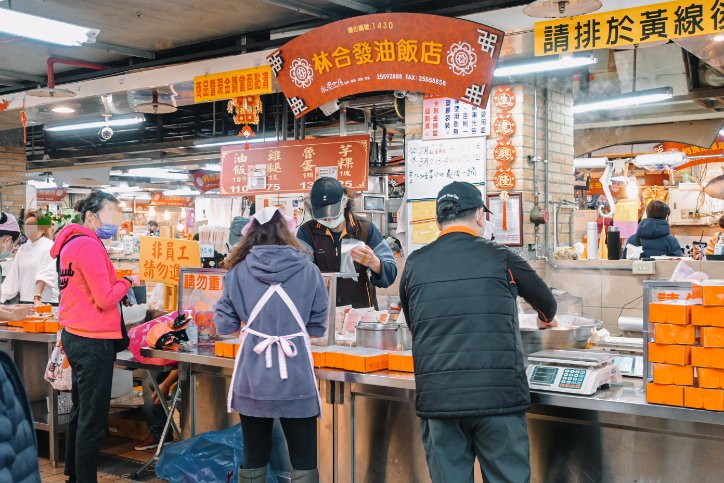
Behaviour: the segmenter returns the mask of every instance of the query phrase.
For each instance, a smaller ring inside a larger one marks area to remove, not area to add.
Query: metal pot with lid
[[[400,324],[392,323],[361,323],[356,324],[356,340],[358,346],[383,350],[399,350],[404,346],[403,335],[403,329]]]

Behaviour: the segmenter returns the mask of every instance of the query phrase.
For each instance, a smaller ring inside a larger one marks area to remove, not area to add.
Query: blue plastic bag
[[[227,482],[230,473],[230,481],[236,482],[238,478],[237,470],[243,462],[243,440],[240,425],[226,429],[204,433],[187,440],[165,446],[156,467],[156,477],[176,483],[206,482],[210,483]],[[267,474],[267,483],[279,483],[271,467]]]

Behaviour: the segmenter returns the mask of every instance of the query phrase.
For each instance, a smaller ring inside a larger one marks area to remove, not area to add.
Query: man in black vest
[[[307,222],[300,226],[297,233],[297,238],[313,250],[314,262],[322,272],[339,272],[341,263],[341,248],[343,239],[357,239],[365,244],[354,248],[351,253],[357,275],[357,280],[351,278],[339,279],[337,283],[337,306],[351,305],[355,308],[377,307],[377,301],[375,287],[386,288],[393,284],[397,275],[397,266],[392,252],[379,231],[372,222],[357,217],[350,209],[350,196],[337,179],[326,177],[322,177],[313,184],[309,199],[314,219]]]
[[[537,310],[541,329],[555,326],[556,302],[550,290],[525,260],[504,246],[482,238],[486,208],[479,190],[470,183],[452,182],[439,192],[436,206],[437,222],[442,231],[436,241],[409,255],[401,280],[400,294],[403,311],[412,332],[417,413],[421,420],[421,433],[432,481],[457,483],[472,482],[475,456],[479,459],[485,483],[522,483],[530,480],[529,446],[526,415],[530,400],[519,331],[516,297],[520,295]]]

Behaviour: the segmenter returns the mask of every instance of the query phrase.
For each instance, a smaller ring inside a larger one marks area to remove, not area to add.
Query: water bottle
[[[714,248],[714,255],[724,255],[724,244],[722,241],[722,233],[720,233],[718,237],[717,242]]]
[[[619,230],[617,226],[611,225],[608,229],[607,236],[607,240],[608,260],[619,260],[621,251],[620,242],[620,234]]]
[[[587,222],[587,258],[590,260],[594,260],[598,259],[598,247],[599,243],[598,230],[598,226],[596,222]]]

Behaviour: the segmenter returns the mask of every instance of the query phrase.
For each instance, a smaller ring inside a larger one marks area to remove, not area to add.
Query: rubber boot
[[[319,483],[319,473],[317,468],[312,470],[294,470],[292,473],[292,483]]]
[[[263,467],[261,468],[247,469],[239,468],[238,473],[238,483],[265,483],[267,474],[267,467]]]

